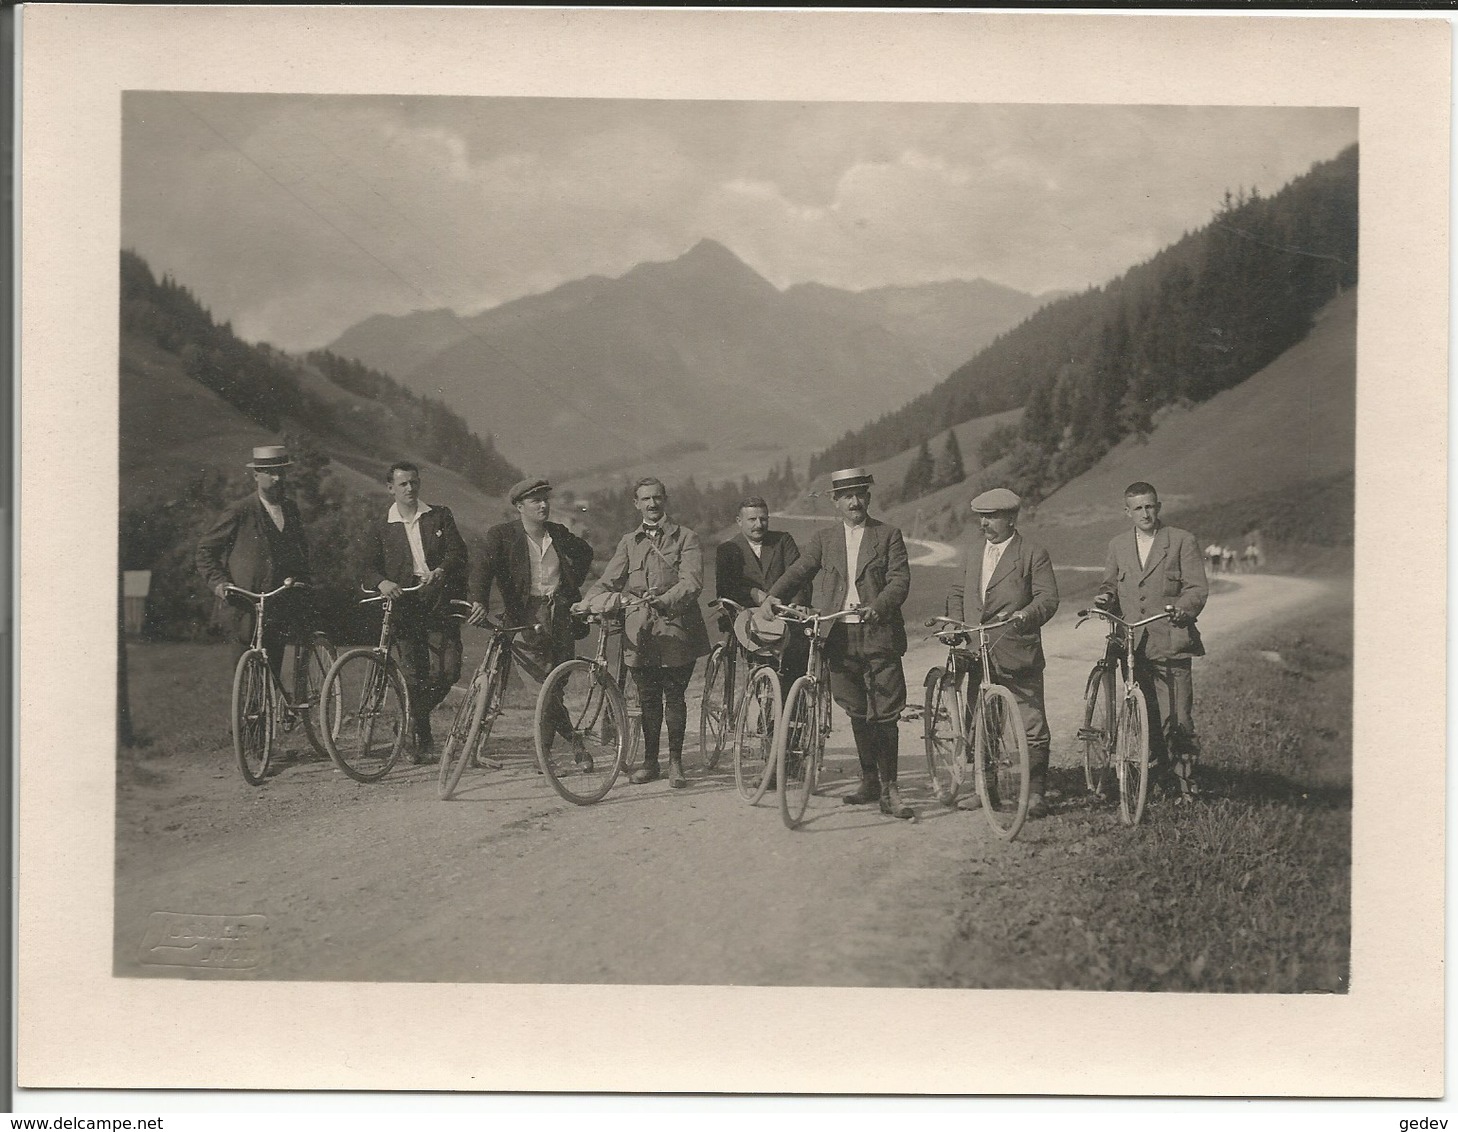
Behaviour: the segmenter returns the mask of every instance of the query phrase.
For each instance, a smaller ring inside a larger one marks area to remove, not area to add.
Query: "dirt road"
[[[955,877],[972,873],[1036,884],[1036,871],[1024,867],[1059,826],[1059,815],[1034,823],[1011,845],[993,839],[980,815],[942,809],[928,793],[918,723],[902,725],[902,783],[920,819],[903,823],[838,802],[856,767],[846,719],[836,714],[826,795],[815,798],[803,829],[786,831],[772,805],[749,808],[736,794],[728,771],[694,775],[690,790],[619,784],[602,804],[580,808],[561,801],[535,772],[525,728],[526,693],[517,692],[502,724],[503,772],[469,772],[457,801],[437,801],[434,767],[401,767],[378,786],[355,785],[324,760],[296,760],[258,790],[241,782],[224,747],[119,784],[115,956],[118,975],[370,980],[907,986],[920,984],[957,915]],[[253,971],[211,972],[141,960],[150,913],[265,916],[262,959]],[[1045,631],[1054,766],[1075,765],[1074,733],[1084,677],[1103,640],[1095,627],[1074,631],[1074,610],[1065,608]],[[1217,589],[1200,623],[1212,653],[1264,620],[1286,614],[1323,592],[1317,581],[1245,575]],[[921,677],[943,654],[914,632],[905,667],[912,700],[920,700]]]

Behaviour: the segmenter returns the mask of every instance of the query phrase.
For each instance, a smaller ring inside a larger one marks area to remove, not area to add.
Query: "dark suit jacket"
[[[437,592],[441,601],[463,597],[465,592],[467,559],[466,548],[449,507],[430,505],[430,510],[419,517],[419,527],[427,565],[432,569],[443,567],[445,572],[442,587]],[[388,512],[371,527],[364,540],[360,569],[361,582],[366,588],[376,589],[381,581],[388,579],[402,586],[410,586],[416,583],[415,566],[404,524],[388,522]]]
[[[227,507],[213,526],[199,540],[195,558],[196,566],[211,590],[220,582],[228,582],[254,592],[260,592],[277,587],[285,579],[273,576],[274,568],[270,539],[264,524],[274,525],[258,495],[254,494]],[[308,555],[302,521],[296,504],[290,499],[281,503],[286,520],[282,538],[291,542],[300,560],[307,563]],[[310,581],[307,568],[295,580]]]
[[[491,527],[472,564],[468,588],[470,600],[488,606],[493,584],[501,593],[507,624],[524,624],[530,618],[527,608],[531,594],[531,568],[527,538],[523,524],[517,519]],[[592,546],[561,524],[549,521],[546,525],[559,561],[559,604],[565,609],[578,600],[594,556]]]
[[[902,656],[908,648],[901,608],[909,593],[911,576],[905,542],[899,529],[871,518],[867,520],[855,569],[857,592],[861,603],[875,610],[880,620],[865,632],[866,652],[890,652]],[[805,546],[800,557],[770,588],[771,595],[782,602],[813,580],[812,606],[823,615],[843,609],[851,577],[844,524],[839,521],[816,529]]]
[[[1041,641],[1041,626],[1051,619],[1060,603],[1054,570],[1047,550],[1015,530],[989,581],[985,601],[982,595],[982,572],[986,542],[979,538],[969,550],[963,579],[950,589],[947,601],[948,616],[974,624],[998,621],[1020,610],[1028,611],[1031,619],[1021,631],[1010,628],[991,633],[993,659],[998,668],[1010,674],[1043,670],[1046,663]]]
[[[729,599],[746,606],[757,605],[750,593],[751,588],[767,591],[800,556],[797,544],[788,532],[769,530],[765,534],[761,557],[755,555],[746,537],[741,533],[718,546],[716,552],[716,596]],[[790,600],[802,605],[810,599],[811,586],[806,584]]]
[[[1110,541],[1104,574],[1098,593],[1115,595],[1114,612],[1132,622],[1161,613],[1167,604],[1195,617],[1201,612],[1209,595],[1203,555],[1192,534],[1181,529],[1160,525],[1146,562],[1141,568],[1133,528]],[[1143,644],[1145,656],[1152,660],[1182,659],[1205,655],[1197,626],[1173,627],[1166,619],[1137,631],[1135,648]]]

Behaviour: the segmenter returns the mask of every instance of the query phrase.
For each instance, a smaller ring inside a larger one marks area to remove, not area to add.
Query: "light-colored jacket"
[[[1156,529],[1147,561],[1141,567],[1133,529],[1111,539],[1099,593],[1115,595],[1116,604],[1112,611],[1131,622],[1161,613],[1168,604],[1195,618],[1203,609],[1209,594],[1203,556],[1192,533],[1163,525]],[[1204,655],[1204,648],[1196,625],[1175,628],[1165,619],[1137,631],[1135,647],[1143,643],[1145,657],[1151,660],[1184,659]]]
[[[584,600],[608,592],[640,594],[653,590],[670,606],[667,613],[641,608],[629,612],[625,626],[625,658],[629,667],[678,666],[689,664],[710,651],[707,629],[698,602],[703,585],[703,562],[701,544],[695,532],[666,518],[657,545],[641,525],[623,536],[599,579],[587,590]]]

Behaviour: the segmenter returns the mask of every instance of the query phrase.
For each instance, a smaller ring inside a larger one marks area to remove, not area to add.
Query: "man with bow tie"
[[[417,761],[435,753],[430,714],[460,677],[462,652],[459,622],[449,616],[449,601],[465,597],[467,551],[449,508],[425,503],[420,497],[421,476],[417,464],[398,460],[390,469],[385,483],[393,501],[382,521],[375,523],[365,537],[361,573],[363,586],[396,600],[394,624],[409,692]],[[421,582],[425,589],[402,597],[400,591]]]
[[[1051,619],[1059,605],[1058,586],[1048,550],[1016,530],[1022,499],[1004,487],[981,493],[971,501],[984,541],[969,553],[963,581],[952,586],[947,599],[948,616],[976,625],[1012,619],[1013,625],[992,636],[991,650],[998,683],[1009,689],[1018,703],[1028,741],[1030,777],[1029,818],[1040,818],[1048,814],[1045,797],[1051,738],[1044,705],[1044,669],[1046,663],[1041,640],[1041,626]],[[960,803],[963,808],[976,809],[982,804],[979,796],[971,793]]]

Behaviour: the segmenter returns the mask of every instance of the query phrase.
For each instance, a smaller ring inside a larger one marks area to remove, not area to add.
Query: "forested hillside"
[[[1124,437],[1147,435],[1157,411],[1170,404],[1202,402],[1249,377],[1307,334],[1320,307],[1357,281],[1358,151],[1355,145],[1270,196],[1229,194],[1211,222],[1107,285],[1052,303],[1000,338],[926,394],[837,442],[814,459],[812,475],[834,468],[874,462],[922,443],[954,423],[1016,407],[1025,409],[1016,437],[1009,437],[1003,480],[1027,499],[1036,502],[1090,467]]]
[[[287,427],[323,437],[336,433],[366,454],[392,459],[403,451],[458,472],[482,491],[497,494],[522,474],[495,451],[490,439],[473,434],[459,416],[441,402],[412,393],[384,374],[326,351],[314,351],[301,360],[265,345],[252,346],[236,337],[229,323],[218,324],[186,287],[165,276],[159,282],[141,257],[125,249],[121,254],[121,332],[179,357],[187,375],[272,433]],[[356,398],[330,396],[316,388],[319,375]]]

